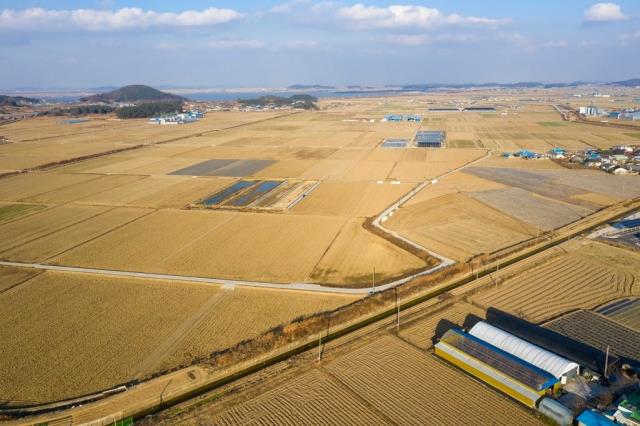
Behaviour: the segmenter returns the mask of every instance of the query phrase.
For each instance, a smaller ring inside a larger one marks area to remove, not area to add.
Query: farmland
[[[241,340],[298,316],[336,307],[354,299],[346,296],[317,296],[312,298],[305,294],[283,294],[260,290],[227,290],[214,286],[64,273],[48,272],[38,275],[30,271],[2,268],[2,289],[8,289],[0,294],[0,308],[2,312],[0,337],[5,344],[0,352],[0,362],[5,366],[0,373],[0,399],[19,402],[42,402],[72,397],[94,392],[156,372],[206,355],[212,351],[230,346]],[[236,312],[244,312],[239,319]]]
[[[508,279],[495,288],[472,297],[473,301],[486,308],[493,307],[513,313],[534,322],[540,322],[575,308],[590,309],[618,298],[640,294],[640,273],[635,262],[635,270],[624,265],[633,257],[638,257],[632,253],[618,261],[611,253],[620,249],[604,247],[599,243],[590,243],[585,246],[554,259],[543,265],[538,266],[523,274]],[[609,252],[610,262],[602,262],[592,258],[592,251]]]
[[[634,176],[612,176],[597,171],[565,169],[553,162],[501,158],[498,151],[526,148],[542,151],[556,145],[568,147],[609,146],[612,140],[633,140],[622,131],[560,122],[552,107],[506,101],[505,115],[472,113],[449,114],[424,112],[443,95],[424,94],[409,103],[410,96],[320,101],[321,110],[288,113],[216,111],[197,123],[181,126],[152,126],[141,120],[116,121],[97,117],[71,126],[49,117],[6,124],[2,132],[11,142],[0,146],[0,172],[22,172],[0,178],[0,261],[25,263],[23,268],[0,266],[0,340],[0,364],[11,366],[0,373],[0,400],[43,402],[86,394],[202,360],[300,317],[347,305],[365,296],[370,287],[411,275],[432,265],[383,231],[374,233],[363,225],[413,190],[419,191],[384,220],[384,227],[434,253],[462,262],[510,248],[640,193]],[[536,419],[417,349],[428,349],[441,319],[460,324],[468,313],[482,316],[487,307],[498,307],[538,322],[577,308],[590,309],[615,299],[640,296],[637,254],[596,243],[566,247],[567,252],[529,270],[462,298],[434,305],[428,315],[408,321],[398,337],[389,337],[320,366],[274,392],[267,392],[215,420],[223,424],[253,419],[257,410],[272,410],[262,422],[327,414],[329,420],[405,423],[427,417],[447,422],[442,413],[456,408],[434,389],[451,382],[477,400],[464,416],[489,421],[490,406],[502,405],[524,425]],[[452,143],[444,149],[382,148],[383,139],[411,139],[417,130],[445,130]],[[380,121],[385,113],[425,113],[423,123]],[[40,265],[85,268],[83,272],[39,271]],[[133,277],[138,273],[175,275],[171,280]],[[373,379],[375,370],[392,386],[384,388]],[[410,395],[398,385],[401,380],[417,393]],[[420,291],[442,283],[430,280]],[[354,291],[354,295],[337,294],[339,290]],[[415,377],[406,372],[415,365]],[[398,365],[386,366],[392,357]]]
[[[265,392],[229,407],[213,405],[195,413],[178,424],[197,424],[201,423],[232,424],[255,422],[259,424],[279,423],[293,419],[309,424],[325,424],[329,423],[356,424],[423,424],[425,418],[438,424],[480,423],[538,425],[540,421],[508,399],[487,390],[484,386],[443,364],[431,355],[418,350],[396,338],[388,335],[379,337],[365,346],[352,348],[349,352],[272,388]],[[457,410],[463,400],[465,410]],[[456,411],[455,419],[450,415]]]

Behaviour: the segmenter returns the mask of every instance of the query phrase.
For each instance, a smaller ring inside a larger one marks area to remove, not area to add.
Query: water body
[[[325,91],[311,92],[289,91],[271,91],[249,92],[211,92],[191,93],[182,95],[188,99],[204,101],[235,101],[239,99],[251,99],[258,98],[262,96],[274,96],[289,97],[298,94],[305,94],[320,98],[347,98],[358,97],[387,96],[400,94],[408,92],[391,90],[392,91]]]

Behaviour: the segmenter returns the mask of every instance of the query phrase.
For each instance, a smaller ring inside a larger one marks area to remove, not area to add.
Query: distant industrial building
[[[429,107],[428,110],[430,112],[462,112],[462,109],[457,107]]]
[[[417,115],[409,114],[411,115],[395,114],[388,114],[390,115],[385,115],[382,121],[393,122],[420,122],[422,121],[422,117],[421,115]]]
[[[496,108],[491,106],[474,106],[470,107],[463,108],[463,112],[477,112],[481,113],[492,112],[496,112]]]
[[[604,110],[596,106],[590,105],[592,106],[579,107],[579,112],[581,115],[588,116],[599,116],[608,115],[607,111]]]
[[[418,130],[414,138],[414,142],[416,147],[425,148],[443,148],[445,141],[445,132],[440,130],[436,131],[430,131]]]

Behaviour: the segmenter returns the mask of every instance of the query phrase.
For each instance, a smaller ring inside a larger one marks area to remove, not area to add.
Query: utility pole
[[[319,337],[318,354],[318,363],[321,362],[322,350],[322,332],[320,332]]]
[[[375,267],[373,267],[372,282],[372,292],[375,292]]]
[[[398,292],[397,287],[394,288],[395,292],[396,299],[397,317],[397,321],[396,326],[397,330],[397,334],[399,334],[400,324],[400,308],[398,298]]]
[[[605,361],[605,366],[604,370],[605,380],[607,380],[608,374],[608,368],[609,350],[609,345],[607,345]]]

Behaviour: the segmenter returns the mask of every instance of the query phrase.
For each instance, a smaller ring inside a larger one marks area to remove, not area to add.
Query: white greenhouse
[[[541,369],[551,374],[558,379],[565,377],[570,378],[578,374],[579,370],[579,365],[556,354],[532,344],[522,339],[485,322],[481,321],[474,325],[469,332],[469,334],[488,343]]]

